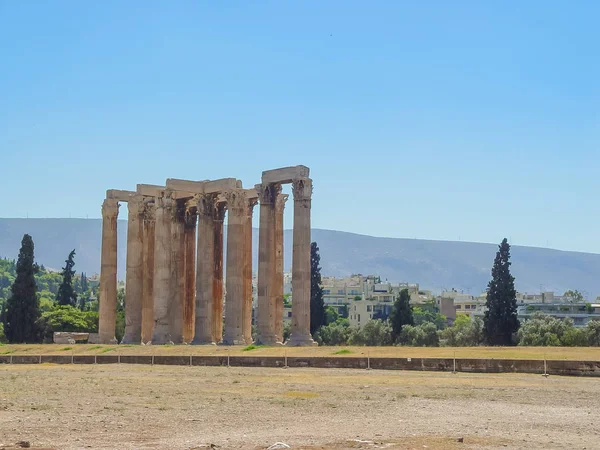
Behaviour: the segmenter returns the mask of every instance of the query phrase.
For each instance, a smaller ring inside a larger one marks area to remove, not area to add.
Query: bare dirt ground
[[[47,344],[7,344],[0,346],[0,355],[43,355],[47,354],[58,355],[116,355],[216,355],[277,356],[322,357],[347,357],[366,356],[377,357],[450,358],[454,356],[459,358],[514,359],[528,359],[541,360],[545,358],[559,360],[600,360],[600,347],[441,347],[435,348],[413,347],[354,347],[350,346],[338,347],[321,346],[317,347],[267,347],[244,351],[244,346],[145,345],[139,345]]]
[[[506,374],[463,374],[327,369],[286,369],[125,365],[73,366],[44,365],[0,365],[0,447],[28,440],[33,448],[72,449],[93,448],[116,449],[189,449],[210,448],[210,443],[223,449],[263,449],[280,440],[295,449],[326,449],[373,448],[449,450],[464,449],[599,449],[598,400],[600,396],[600,383],[597,379]]]

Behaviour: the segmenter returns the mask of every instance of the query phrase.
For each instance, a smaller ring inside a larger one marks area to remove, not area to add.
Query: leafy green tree
[[[69,255],[62,272],[62,282],[58,289],[57,298],[57,303],[62,306],[75,306],[77,303],[77,295],[73,288],[73,277],[75,273],[73,269],[75,264],[74,262],[75,250],[72,250]]]
[[[560,346],[564,335],[568,329],[573,327],[573,321],[568,318],[563,321],[554,317],[546,315],[540,312],[535,312],[530,319],[524,321],[518,332],[518,340],[520,346]]]
[[[30,235],[25,234],[22,240],[21,247],[16,266],[16,278],[11,288],[12,296],[8,299],[5,315],[5,334],[10,343],[15,343],[38,342],[40,338],[39,329],[36,322],[40,318],[39,302],[36,291],[35,273],[39,270],[37,265],[34,262],[34,244]]]
[[[585,299],[582,293],[577,290],[567,290],[563,295],[563,296],[567,302],[574,303],[584,303]]]
[[[348,318],[349,316],[349,310],[348,305],[344,304],[339,308],[338,312],[341,318]]]
[[[43,313],[41,317],[38,321],[38,325],[42,331],[45,342],[52,342],[54,332],[60,332],[64,331],[71,332],[97,332],[98,324],[98,312],[84,312],[74,307],[68,305],[64,306],[59,305],[49,311]]]
[[[429,347],[438,347],[440,342],[439,341],[438,331],[436,325],[431,322],[427,322],[417,326],[407,325],[403,325],[399,339],[399,343],[410,346]]]
[[[519,322],[517,316],[517,312],[516,291],[514,285],[514,278],[510,272],[510,246],[505,238],[504,238],[496,255],[492,271],[492,278],[488,285],[487,292],[486,309],[484,317],[484,331],[487,343],[491,345],[513,345],[512,334],[517,332],[519,328]]]
[[[322,326],[326,323],[325,309],[323,295],[321,272],[319,248],[316,242],[311,242],[311,285],[310,308],[310,331],[312,335]]]
[[[421,325],[427,323],[432,323],[440,330],[446,328],[447,322],[447,318],[443,315],[436,311],[425,309],[419,306],[412,307],[414,322],[416,326]]]
[[[341,321],[335,322],[321,327],[315,334],[315,340],[321,345],[328,345],[332,346],[339,345],[346,345],[350,337],[352,331],[347,320],[342,319]]]
[[[478,346],[484,343],[483,323],[482,319],[478,317],[471,319],[471,317],[465,314],[458,314],[454,322],[453,326],[440,331],[439,335],[445,346]]]
[[[325,309],[326,318],[325,323],[326,325],[332,323],[336,322],[340,316],[339,315],[336,308],[332,306],[327,306]]]
[[[592,320],[586,325],[588,341],[588,346],[600,346],[600,320]]]
[[[410,297],[408,289],[402,289],[400,292],[393,305],[389,318],[392,328],[392,337],[395,342],[400,335],[403,325],[414,325],[414,320],[411,306],[410,305]]]
[[[126,293],[124,287],[119,287],[117,293],[117,305],[116,318],[115,337],[119,343],[122,341],[124,335],[125,325],[125,315]]]
[[[378,319],[368,321],[362,328],[353,328],[347,342],[351,345],[380,346],[387,346],[393,344],[392,335],[392,331],[388,322],[384,322]]]

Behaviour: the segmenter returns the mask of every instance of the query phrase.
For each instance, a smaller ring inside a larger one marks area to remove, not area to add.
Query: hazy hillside
[[[375,273],[392,281],[407,281],[420,283],[423,287],[438,290],[452,287],[478,293],[486,287],[497,245],[472,243],[386,238],[380,238],[328,230],[313,229],[313,238],[320,246],[324,274],[340,276],[355,273]],[[23,233],[31,234],[35,243],[36,261],[52,268],[61,268],[71,248],[76,248],[76,270],[92,274],[99,271],[101,223],[100,219],[0,219],[0,256],[16,258]],[[526,247],[513,247],[513,273],[519,290],[533,292],[541,289],[562,292],[568,289],[579,289],[594,298],[600,294],[600,255]],[[125,272],[126,221],[119,221],[119,278],[124,278]],[[291,263],[291,230],[285,231],[285,265],[287,271]],[[256,262],[257,255],[256,246],[258,234],[254,229],[254,257]]]

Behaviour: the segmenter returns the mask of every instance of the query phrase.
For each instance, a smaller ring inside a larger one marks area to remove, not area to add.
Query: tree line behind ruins
[[[431,346],[527,345],[600,346],[600,321],[592,321],[582,328],[575,328],[571,319],[560,320],[540,313],[521,324],[517,320],[514,278],[510,273],[510,246],[504,238],[496,255],[492,269],[492,277],[488,285],[487,310],[483,320],[459,314],[453,325],[448,328],[446,319],[432,302],[411,306],[408,290],[402,290],[396,298],[390,315],[386,320],[374,319],[361,328],[349,326],[347,309],[342,309],[340,314],[334,307],[324,307],[319,249],[316,243],[311,244],[311,334],[320,345],[355,345],[378,346],[392,345]],[[98,281],[88,279],[85,273],[75,274],[75,250],[70,252],[61,273],[49,271],[34,262],[34,245],[31,236],[24,235],[18,260],[0,259],[0,341],[18,343],[51,342],[53,333],[59,331],[98,332]],[[118,291],[117,306],[117,339],[122,339],[124,328],[125,288],[121,285]],[[284,338],[289,337],[289,327],[284,327]],[[289,297],[283,299],[289,306]]]

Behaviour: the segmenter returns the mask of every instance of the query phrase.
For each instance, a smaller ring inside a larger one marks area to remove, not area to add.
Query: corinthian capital
[[[142,196],[133,196],[129,198],[128,205],[128,211],[129,215],[132,215],[136,217],[143,215],[145,213],[146,207],[144,202]]]
[[[312,196],[312,180],[309,178],[300,178],[293,180],[292,187],[294,201],[310,200]]]
[[[212,217],[215,206],[215,198],[213,194],[197,194],[191,199],[195,202],[198,215]]]
[[[259,184],[255,186],[261,204],[269,204],[274,205],[276,201],[277,197],[281,192],[281,184]]]
[[[247,204],[247,197],[245,189],[235,189],[224,192],[227,204],[227,207],[230,213],[244,214],[243,213]]]
[[[175,203],[174,198],[173,200],[172,191],[165,190],[160,192],[160,193],[156,198],[156,208],[163,208],[170,213],[172,213]]]
[[[102,205],[102,217],[107,219],[111,218],[115,218],[118,216],[119,204],[118,200],[112,199],[105,199]]]
[[[144,205],[144,220],[147,222],[154,222],[155,220],[155,209],[156,207],[154,202],[145,202]]]

